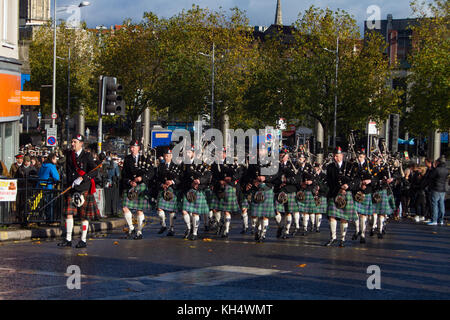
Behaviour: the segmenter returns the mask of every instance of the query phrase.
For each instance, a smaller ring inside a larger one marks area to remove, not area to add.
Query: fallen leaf
[[[123,228],[124,233],[125,232],[128,232],[129,230],[129,228],[125,228],[127,227]]]
[[[76,255],[81,256],[88,256],[88,254],[86,253],[79,253]]]
[[[41,239],[39,238],[33,238],[30,240],[35,241],[37,241]]]
[[[212,242],[213,240],[209,238],[204,238],[203,241],[206,242]]]
[[[213,252],[213,250],[211,249],[209,249],[208,252]]]
[[[437,232],[432,232],[432,234],[437,234]]]
[[[196,246],[188,246],[191,248],[196,248]]]
[[[33,244],[41,244],[41,242],[39,241],[35,241],[37,242],[33,242]]]
[[[306,264],[302,264],[295,266],[298,267],[302,268],[306,267]]]
[[[112,244],[116,245],[120,244],[116,241]]]

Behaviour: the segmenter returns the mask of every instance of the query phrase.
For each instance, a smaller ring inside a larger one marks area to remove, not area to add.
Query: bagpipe
[[[145,176],[155,168],[155,163],[152,159],[151,154],[148,150],[143,150],[145,151],[139,150],[139,161],[136,163],[134,165],[137,170],[135,174],[133,175],[132,179]],[[144,184],[144,188],[139,184],[134,187],[130,188],[127,193],[127,198],[132,201],[138,199],[139,193],[143,191],[142,189],[146,189]]]

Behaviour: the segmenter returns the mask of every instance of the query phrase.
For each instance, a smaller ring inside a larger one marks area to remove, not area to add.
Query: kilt
[[[274,193],[272,189],[267,189],[269,190],[262,191],[264,195],[264,202],[260,203],[255,203],[254,200],[252,202],[250,206],[250,208],[251,216],[260,217],[273,217],[275,216]]]
[[[124,192],[122,196],[122,207],[126,207],[131,210],[135,210],[144,211],[151,210],[151,207],[149,202],[149,198],[147,190],[147,186],[143,183],[139,184],[136,188],[137,193],[138,191],[138,196],[136,200],[129,200],[127,196],[129,192],[125,191]]]
[[[218,199],[216,194],[210,189],[209,188],[204,191],[208,205],[210,210],[220,210],[219,205],[219,199]]]
[[[395,208],[395,202],[393,194],[389,195],[388,194],[386,189],[379,191],[382,200],[378,203],[373,205],[373,211],[376,213],[383,215],[389,215],[393,213]]]
[[[277,199],[278,199],[278,195],[279,194],[275,195],[275,200],[276,210],[281,213],[294,213],[299,211],[299,207],[296,199],[296,195],[295,191],[290,193],[286,193],[288,198],[288,201],[284,204],[279,203]]]
[[[239,202],[241,210],[244,209],[248,209],[250,208],[250,204],[247,197],[248,197],[249,194],[247,193],[243,193],[242,191],[240,200]]]
[[[219,200],[219,210],[223,211],[224,212],[236,212],[240,211],[240,209],[237,197],[237,192],[235,187],[231,187],[230,185],[226,185],[225,188],[225,196],[224,198]]]
[[[168,190],[172,191],[174,195],[174,198],[170,201],[168,201],[164,200],[163,195],[163,190],[161,190],[158,194],[158,202],[157,200],[158,205],[157,208],[169,212],[177,212],[181,207],[180,203],[182,202],[177,199],[179,198],[177,194],[173,189],[169,187]]]
[[[346,220],[349,221],[357,221],[355,220],[359,218],[358,217],[355,210],[354,205],[353,197],[351,192],[347,192],[345,197],[347,202],[346,207],[343,209],[339,209],[337,208],[333,198],[328,200],[327,213],[328,217],[333,217]]]
[[[81,194],[85,197],[85,201],[81,208],[77,208],[72,202],[72,194],[66,195],[65,200],[66,198],[65,205],[65,215],[73,215],[74,218],[78,218],[82,220],[84,219],[89,220],[98,220],[100,217],[100,212],[97,206],[94,195],[88,194],[90,192],[86,191]]]
[[[311,191],[304,191],[305,195],[305,198],[303,202],[301,202],[297,201],[298,206],[300,214],[301,213],[315,213],[315,209],[316,205],[315,204],[314,197]]]
[[[372,200],[372,194],[365,194],[364,200],[362,203],[355,201],[354,202],[355,210],[358,214],[367,215],[372,215],[374,210]]]
[[[200,191],[191,189],[188,191],[194,191],[196,194],[196,201],[194,202],[190,202],[187,200],[186,193],[183,197],[182,208],[182,210],[186,211],[190,213],[203,214],[207,214],[209,213],[209,209],[206,197],[203,191]]]
[[[327,198],[323,196],[320,197],[321,201],[321,202],[319,206],[316,205],[314,199],[313,200],[314,203],[313,208],[311,213],[326,214],[327,210]]]

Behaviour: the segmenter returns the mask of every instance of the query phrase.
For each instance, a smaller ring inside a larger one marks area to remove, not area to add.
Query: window
[[[2,10],[3,14],[2,19],[3,23],[2,26],[1,43],[3,47],[14,49],[16,48],[17,38],[17,25],[18,21],[13,17],[17,17],[17,1],[11,0],[3,0],[3,5]]]

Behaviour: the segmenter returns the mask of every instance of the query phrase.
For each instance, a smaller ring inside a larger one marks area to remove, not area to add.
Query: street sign
[[[57,114],[56,113],[52,113],[51,118],[53,119],[57,119]]]
[[[56,127],[54,128],[49,128],[47,129],[46,146],[48,146],[52,147],[56,146],[57,140],[57,129]]]
[[[371,135],[378,135],[378,130],[376,126],[376,122],[372,121],[370,121],[368,125],[368,134]]]
[[[41,112],[39,112],[37,116],[40,120],[42,117]]]

